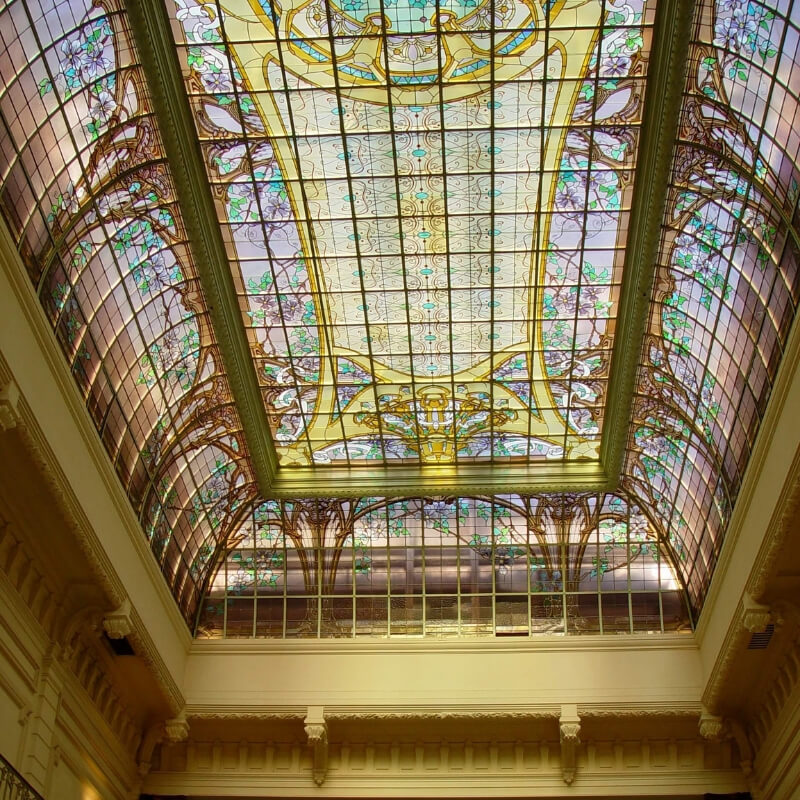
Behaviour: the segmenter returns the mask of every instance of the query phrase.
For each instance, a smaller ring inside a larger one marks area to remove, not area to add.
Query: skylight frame
[[[638,357],[638,341],[649,304],[649,289],[658,237],[664,185],[660,177],[668,172],[673,140],[672,123],[678,116],[669,112],[679,101],[685,63],[683,56],[688,46],[687,0],[670,0],[658,4],[648,67],[644,119],[642,123],[625,262],[601,443],[599,463],[498,463],[329,467],[323,466],[279,468],[245,337],[227,266],[220,258],[225,249],[216,224],[203,225],[203,238],[216,240],[204,267],[223,301],[214,303],[215,323],[228,366],[237,378],[231,380],[263,497],[354,496],[379,492],[389,497],[433,492],[518,492],[612,490],[618,483],[628,428],[628,418]],[[159,84],[153,92],[160,117],[166,117],[166,146],[172,158],[193,162],[188,170],[195,178],[187,182],[178,174],[179,194],[195,204],[199,193],[204,211],[197,219],[217,222],[205,180],[199,180],[198,143],[192,134],[192,114],[181,80],[166,7],[135,0],[130,6],[132,24],[139,46],[152,57],[143,58],[150,83]],[[216,317],[225,318],[219,327]]]

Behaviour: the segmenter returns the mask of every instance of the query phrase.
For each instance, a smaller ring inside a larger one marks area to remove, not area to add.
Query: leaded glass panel
[[[215,195],[281,465],[356,465],[371,461],[418,464],[476,461],[597,461],[646,74],[652,10],[643,3],[518,1],[508,3],[306,2],[252,5],[240,0],[216,3],[180,0],[174,8],[176,35],[210,182]]]
[[[677,557],[639,506],[623,494],[434,498],[279,501],[258,504],[249,511],[216,568],[198,624],[199,636],[274,636],[290,638],[333,638],[367,636],[526,636],[537,633],[596,633],[644,630],[689,630],[689,613],[673,561]]]
[[[5,219],[94,422],[166,578],[187,618],[193,617],[206,565],[238,504],[254,495],[253,481],[238,418],[221,363],[154,118],[124,11],[113,2],[13,0],[0,8],[0,202]]]

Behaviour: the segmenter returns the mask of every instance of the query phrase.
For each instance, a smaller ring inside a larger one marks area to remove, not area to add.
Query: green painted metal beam
[[[613,488],[619,481],[629,432],[635,384],[650,304],[672,163],[685,84],[695,0],[658,0],[653,31],[653,46],[649,63],[641,138],[635,177],[630,225],[626,249],[618,322],[615,337],[605,415],[606,434],[601,445],[601,462]]]
[[[238,409],[254,470],[262,492],[269,492],[278,461],[269,433],[268,421],[258,382],[225,248],[195,129],[192,112],[184,84],[164,0],[129,0],[127,7],[132,30],[148,85],[192,253],[204,292],[233,397]]]

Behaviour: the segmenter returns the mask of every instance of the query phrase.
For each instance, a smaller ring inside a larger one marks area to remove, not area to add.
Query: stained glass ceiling
[[[361,506],[342,498],[372,497],[384,520],[399,512],[390,498],[413,497],[402,513],[426,521],[412,550],[466,509],[514,508],[514,526],[529,526],[509,544],[494,529],[448,543],[499,570],[511,549],[538,577],[516,580],[514,592],[558,591],[566,628],[585,571],[599,596],[594,613],[604,620],[601,562],[611,546],[628,594],[666,629],[665,604],[677,586],[694,617],[701,607],[798,305],[798,20],[794,4],[722,0],[642,2],[495,0],[296,2],[114,2],[11,0],[0,5],[0,202],[7,227],[152,549],[187,620],[195,620],[204,591],[219,591],[236,552],[251,548],[252,587],[258,586],[257,519],[267,506],[284,554],[283,610],[293,596],[317,600],[316,631],[324,629],[323,586],[338,587],[331,564],[350,571],[356,630],[360,549],[388,546],[382,604],[391,607],[393,547],[366,540]],[[633,587],[633,565],[651,556],[670,569],[641,567],[656,583]],[[252,590],[253,630],[258,630],[258,589]],[[503,583],[486,573],[478,593]],[[628,628],[638,629],[631,598]]]
[[[212,187],[280,465],[441,464],[494,460],[598,461],[647,64],[651,14],[643,4],[496,2],[376,2],[252,4],[230,0],[218,6],[185,3],[176,11],[177,39],[209,181]]]

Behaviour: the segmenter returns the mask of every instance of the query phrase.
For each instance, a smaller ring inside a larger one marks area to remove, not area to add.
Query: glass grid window
[[[800,11],[796,3],[714,2],[703,0],[696,12],[700,24],[690,50],[689,74],[684,96],[648,335],[644,343],[626,467],[626,486],[651,508],[654,518],[681,555],[682,567],[693,607],[700,609],[766,405],[799,297],[797,216],[800,143],[797,133],[799,70],[795,60],[800,32]]]
[[[197,129],[225,237],[281,466],[345,464],[598,460],[653,14],[644,2],[586,1],[573,13],[560,4],[476,2],[263,3],[258,11],[245,0],[183,1],[171,7]]]
[[[183,227],[149,97],[125,15],[116,4],[86,0],[12,0],[0,8],[0,207],[98,432],[137,513],[168,584],[187,619],[195,617],[206,565],[236,505],[255,496],[249,464],[241,457],[246,450]]]
[[[702,0],[698,2],[647,332],[643,340],[618,512],[602,512],[615,495],[407,501],[330,501],[325,512],[309,502],[260,503],[242,433],[126,15],[112,0],[10,0],[0,10],[0,208],[95,425],[186,620],[195,620],[203,587],[202,630],[250,635],[514,635],[544,631],[672,629],[701,608],[800,300],[798,260],[800,12],[795,1]],[[655,4],[588,0],[565,14],[565,4],[509,3],[300,2],[167,1],[199,141],[281,466],[480,462],[597,460],[629,219]],[[625,546],[602,539],[625,519]],[[643,541],[629,532],[639,517],[647,522]]]
[[[250,511],[213,575],[197,629],[198,636],[312,638],[376,636],[526,636],[543,633],[604,633],[689,630],[688,607],[669,554],[642,510],[623,495],[570,495],[563,496],[385,500],[267,502]]]

